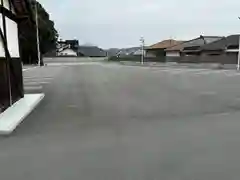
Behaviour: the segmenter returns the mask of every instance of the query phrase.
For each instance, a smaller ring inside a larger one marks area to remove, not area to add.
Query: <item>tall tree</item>
[[[35,0],[28,0],[29,2],[29,13],[31,17],[26,21],[21,22],[19,27],[20,31],[20,50],[22,57],[24,63],[37,63],[37,49],[36,38],[37,40],[36,33],[36,23],[35,19],[36,9],[38,14],[39,32],[40,48],[41,54],[44,54],[56,48],[56,45],[58,37],[58,33],[54,26],[54,21],[50,20],[49,15],[47,12],[40,3]]]

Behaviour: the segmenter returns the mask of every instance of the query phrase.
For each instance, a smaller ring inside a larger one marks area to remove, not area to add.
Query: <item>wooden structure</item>
[[[19,99],[23,97],[24,93],[23,92],[22,67],[21,64],[19,41],[19,24],[26,19],[29,11],[27,7],[27,1],[23,0],[0,0],[0,113],[6,109]]]

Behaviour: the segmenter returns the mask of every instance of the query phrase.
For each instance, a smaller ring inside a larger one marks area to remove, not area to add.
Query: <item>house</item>
[[[71,57],[75,57],[79,55],[78,54],[77,49],[71,47],[71,45],[67,45],[63,47],[57,51],[57,56]]]
[[[107,56],[107,52],[100,48],[96,46],[79,46],[78,49],[78,56],[91,57],[105,57]]]
[[[66,46],[66,45],[70,45],[71,48],[77,48],[79,45],[79,41],[77,40],[64,40],[66,41],[61,40],[57,42],[57,49],[60,49]]]
[[[79,46],[78,41],[79,40],[65,40],[67,41],[62,41],[58,42],[57,49],[57,56],[68,57],[78,57],[76,56],[85,57],[105,57],[107,56],[107,52],[100,48],[96,46]]]
[[[146,57],[165,57],[166,54],[165,49],[166,49],[173,46],[177,45],[183,42],[184,41],[179,41],[171,39],[167,39],[169,40],[165,40],[150,46],[146,48],[145,47],[146,53]]]
[[[189,41],[187,42],[189,43],[185,43],[183,44],[184,46],[182,50],[181,49],[181,54],[186,56],[199,55],[200,53],[200,48],[205,45],[211,43],[215,41],[217,41],[223,38],[222,36],[202,36],[201,34],[201,36],[193,40]]]
[[[188,41],[183,42],[171,47],[165,49],[166,55],[166,61],[169,62],[199,62],[199,58],[198,57],[194,57],[200,55],[200,48],[205,45],[211,43],[220,39],[222,39],[222,37],[218,36],[200,36],[196,38]]]
[[[0,113],[6,109],[14,103],[23,97],[23,86],[22,71],[19,42],[19,38],[18,35],[19,31],[18,27],[19,23],[23,20],[23,16],[29,19],[29,9],[26,7],[29,7],[28,1],[22,0],[3,0],[0,2],[1,12],[0,10],[1,15],[0,32]]]
[[[57,52],[56,50],[57,56],[73,57],[78,56],[78,50],[79,44],[78,40],[68,40],[64,41],[60,40],[59,42],[58,40],[57,47]]]
[[[216,41],[220,39],[222,39],[222,37],[216,36],[201,36],[194,39],[180,43],[171,47],[165,49],[166,55],[168,57],[179,57],[185,55],[195,55],[199,53],[199,48],[204,45]]]
[[[200,55],[201,57],[201,61],[212,62],[217,62],[223,64],[237,64],[238,55],[239,49],[239,41],[240,35],[229,35],[231,36],[224,37],[217,41],[207,44],[203,46],[199,49],[201,51]]]

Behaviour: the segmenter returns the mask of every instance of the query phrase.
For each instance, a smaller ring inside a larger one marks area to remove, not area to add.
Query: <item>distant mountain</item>
[[[129,48],[123,48],[119,49],[117,48],[113,48],[106,50],[108,52],[108,56],[124,56],[135,55],[135,52],[139,51],[140,49],[141,51],[141,47],[131,47]]]
[[[96,46],[79,46],[78,51],[78,53],[82,55],[82,56],[91,57],[106,57],[107,55],[106,51],[105,51],[102,49]]]
[[[105,50],[108,54],[108,56],[116,56],[117,54],[120,50],[121,49],[115,48],[111,48],[106,50]]]
[[[117,56],[125,56],[134,55],[135,52],[141,49],[141,47],[131,47],[129,48],[124,48],[120,50],[117,54],[119,55]]]

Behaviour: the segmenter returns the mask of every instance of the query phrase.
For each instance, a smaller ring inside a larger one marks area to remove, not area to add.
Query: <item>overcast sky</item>
[[[76,38],[82,43],[90,43],[95,44],[103,48],[118,47],[123,47],[138,46],[140,37],[144,37],[147,45],[166,39],[171,38],[182,40],[186,40],[201,35],[223,35],[236,34],[240,33],[240,20],[237,19],[240,14],[240,0],[203,0],[199,1],[187,0],[100,0],[38,0],[45,8],[50,13],[51,19],[55,21],[56,28],[63,39],[71,39]]]

